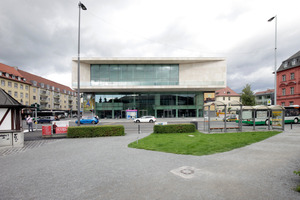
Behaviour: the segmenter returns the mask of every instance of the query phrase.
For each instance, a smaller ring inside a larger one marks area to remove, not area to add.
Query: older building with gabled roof
[[[281,66],[278,68],[277,73],[277,104],[283,106],[296,105],[300,105],[300,51],[299,51],[293,55],[286,60],[282,62]]]
[[[253,95],[255,95],[255,100],[257,105],[272,105],[274,101],[274,89],[268,89],[265,91],[261,91],[257,92]]]
[[[77,110],[76,97],[76,92],[69,87],[55,82],[19,69],[17,67],[13,67],[0,63],[0,76],[1,86],[7,93],[13,97],[23,105],[27,105],[38,104],[40,110],[50,110],[75,111]]]
[[[221,102],[222,102],[227,105],[228,110],[229,110],[234,106],[230,105],[233,103],[232,102],[240,102],[241,96],[242,95],[240,95],[227,86],[226,88],[218,90],[215,93],[215,100]],[[223,107],[217,107],[216,109],[217,111],[221,111],[225,108]],[[234,103],[235,104],[237,103]]]
[[[30,99],[29,101],[30,95],[29,90],[31,83],[21,74],[19,72],[15,67],[13,67],[0,63],[0,87],[3,89],[10,95],[18,101],[24,105],[30,105]]]

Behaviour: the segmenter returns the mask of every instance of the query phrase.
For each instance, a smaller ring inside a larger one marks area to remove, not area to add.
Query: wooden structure
[[[17,147],[22,147],[24,144],[24,135],[21,116],[22,108],[27,107],[20,103],[12,97],[2,89],[0,87],[0,147],[12,146]]]

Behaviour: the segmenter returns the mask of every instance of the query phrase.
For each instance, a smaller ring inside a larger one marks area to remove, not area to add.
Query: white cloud
[[[85,0],[84,3],[88,10],[81,12],[81,56],[111,56],[115,57],[132,56],[221,56],[227,58],[228,66],[228,85],[240,92],[244,83],[251,83],[254,90],[273,88],[273,77],[271,73],[274,60],[274,21],[270,23],[266,21],[274,15],[278,15],[278,66],[284,60],[299,50],[300,42],[298,38],[300,31],[297,27],[300,17],[298,10],[300,4],[299,0],[254,0],[250,1],[228,0],[213,0],[209,1],[199,0],[154,0],[150,1],[142,0],[115,0],[111,1]],[[77,0],[62,1],[58,0],[47,1],[31,0],[25,1],[11,0],[2,2],[0,9],[0,20],[3,22],[0,27],[0,41],[1,47],[0,62],[14,66],[18,66],[24,70],[44,76],[55,81],[63,81],[65,85],[72,86],[66,76],[71,76],[71,58],[77,56],[78,4]],[[61,77],[62,72],[65,76]]]

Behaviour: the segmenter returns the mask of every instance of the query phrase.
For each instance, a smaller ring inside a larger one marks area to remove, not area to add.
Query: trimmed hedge
[[[155,125],[154,128],[154,133],[158,134],[165,133],[192,133],[196,131],[196,128],[194,124],[172,124],[168,125]]]
[[[77,126],[72,127],[68,127],[67,136],[67,137],[72,138],[92,137],[96,137],[113,136],[124,136],[125,134],[123,125],[104,125],[102,126],[83,126],[75,127]]]

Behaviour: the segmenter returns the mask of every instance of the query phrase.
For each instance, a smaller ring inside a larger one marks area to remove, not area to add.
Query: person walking
[[[28,125],[28,132],[30,132],[30,129],[33,133],[33,120],[29,114],[27,118],[26,117],[26,122]]]

